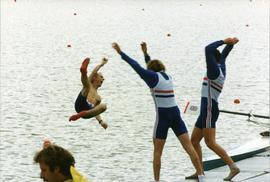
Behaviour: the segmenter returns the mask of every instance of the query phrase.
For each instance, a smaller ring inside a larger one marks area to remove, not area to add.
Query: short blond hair
[[[155,59],[156,60],[152,60],[147,63],[147,69],[151,70],[156,72],[165,71],[165,67],[163,63],[159,60]]]

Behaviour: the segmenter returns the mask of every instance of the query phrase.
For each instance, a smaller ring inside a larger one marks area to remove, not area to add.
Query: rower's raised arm
[[[146,64],[151,60],[151,59],[147,51],[147,46],[146,42],[142,42],[141,45],[142,52],[143,52]]]
[[[221,54],[224,60],[224,62],[226,58],[229,54],[232,49],[233,49],[234,45],[238,43],[239,41],[239,39],[235,37],[234,38],[230,38],[229,41],[226,41],[227,39],[224,40],[224,43],[227,44],[224,49],[223,49]]]
[[[216,58],[216,54],[218,53],[220,54],[217,48],[224,44],[224,41],[222,40],[218,40],[220,41],[216,41],[210,44],[205,47],[205,51],[207,72],[207,77],[210,79],[216,79],[219,75],[220,74]]]
[[[150,88],[152,88],[157,84],[158,80],[158,75],[154,71],[148,70],[142,67],[137,61],[130,57],[122,51],[117,43],[113,43],[112,46],[125,62],[127,62],[135,71],[145,82]]]
[[[100,68],[104,66],[108,61],[108,59],[106,58],[102,58],[102,60],[100,64],[95,67],[89,76],[89,80],[92,80],[93,76],[98,72]]]

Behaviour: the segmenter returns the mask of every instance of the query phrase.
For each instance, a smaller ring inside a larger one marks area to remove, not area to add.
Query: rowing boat
[[[239,147],[232,150],[228,151],[228,155],[236,162],[241,160],[249,158],[257,154],[270,150],[270,139],[269,135],[263,135],[265,136],[261,136],[257,139],[251,141]],[[216,168],[226,165],[223,160],[218,157],[217,155],[213,155],[213,156],[208,157],[203,160],[203,166],[205,171],[207,171]]]

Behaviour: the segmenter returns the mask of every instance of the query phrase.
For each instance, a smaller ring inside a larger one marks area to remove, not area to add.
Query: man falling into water
[[[102,74],[98,72],[100,68],[104,66],[108,61],[106,58],[103,58],[100,64],[95,67],[89,76],[88,78],[87,73],[87,68],[90,61],[90,59],[86,57],[82,64],[80,69],[81,75],[81,81],[83,85],[83,87],[78,96],[75,103],[75,109],[77,113],[77,114],[72,115],[69,119],[69,121],[74,121],[80,118],[88,119],[94,117],[95,117],[101,126],[105,129],[108,127],[107,123],[102,120],[100,114],[104,112],[107,108],[106,104],[101,103],[101,98],[97,91],[99,87],[103,84],[104,78]]]

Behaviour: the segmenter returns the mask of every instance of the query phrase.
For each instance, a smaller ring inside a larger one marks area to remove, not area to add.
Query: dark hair
[[[219,50],[216,49],[214,55],[216,59],[216,60],[219,64],[221,57],[221,52],[220,54]]]
[[[147,65],[147,69],[151,70],[156,72],[165,71],[165,67],[163,63],[159,60],[152,60],[148,62]]]
[[[52,144],[47,147],[36,153],[34,157],[34,161],[37,163],[44,163],[49,166],[50,171],[53,172],[58,166],[60,171],[64,176],[71,177],[70,168],[70,167],[75,165],[75,160],[71,153],[65,149],[59,146],[55,145]]]

